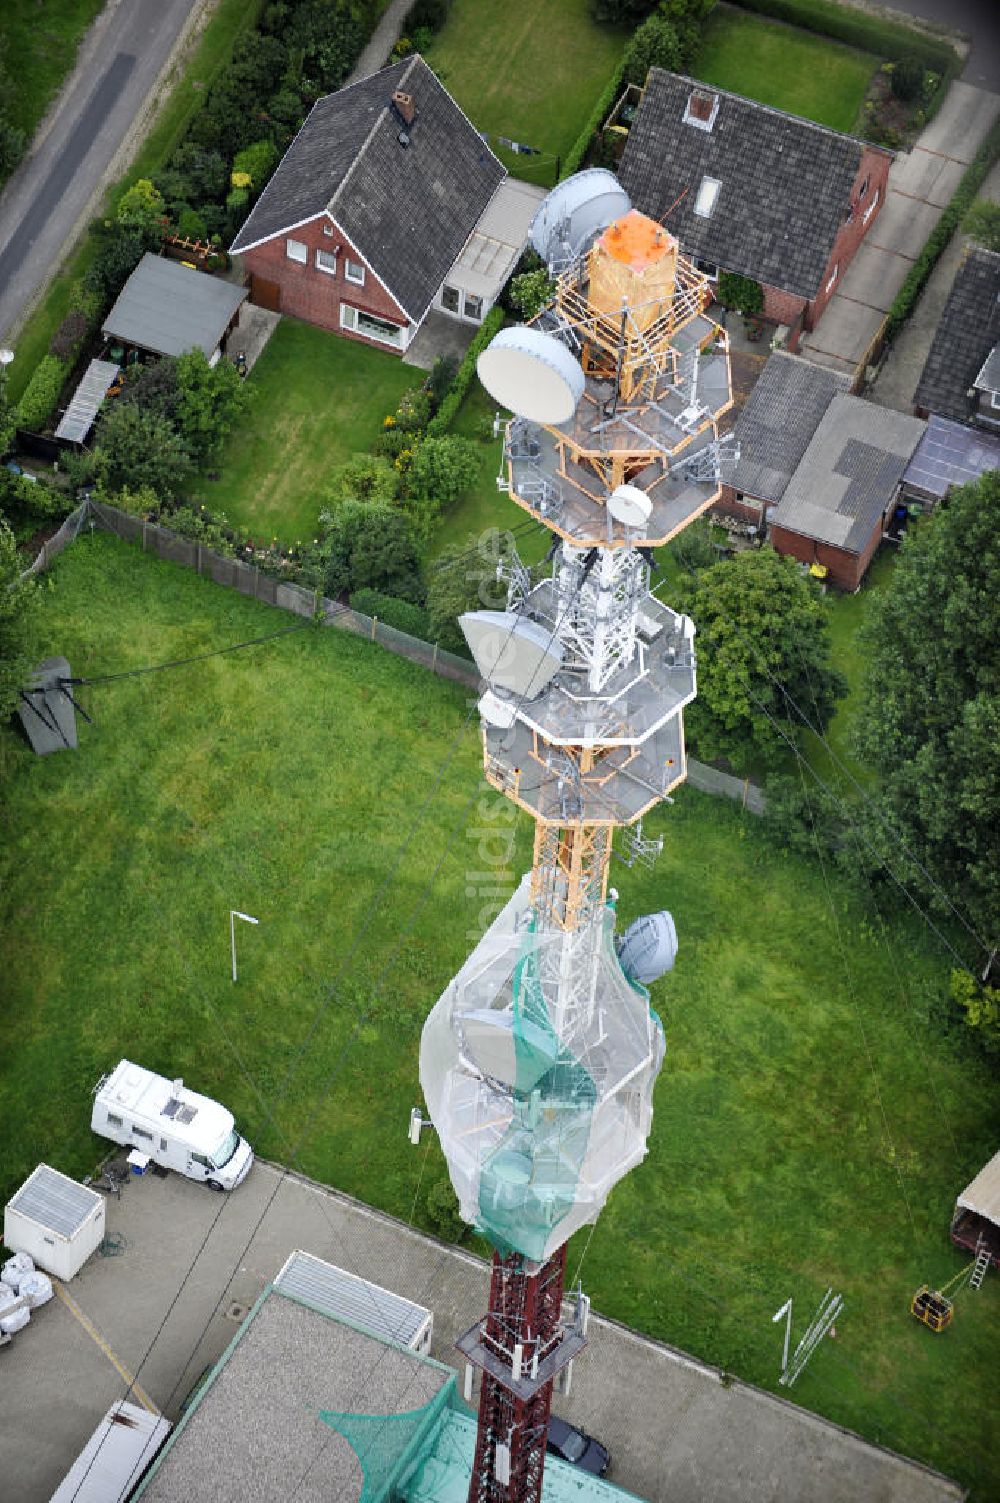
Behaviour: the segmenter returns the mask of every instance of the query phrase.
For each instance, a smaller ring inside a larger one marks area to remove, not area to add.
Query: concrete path
[[[878,377],[867,394],[875,403],[904,412],[912,411],[915,392],[939,322],[968,243],[967,238],[959,231],[954,236],[938,262],[913,313],[890,348]],[[987,177],[979,196],[1000,204],[1000,162]]]
[[[0,1427],[0,1471],[5,1495],[22,1503],[44,1503],[105,1411],[125,1390],[124,1367],[172,1421],[200,1374],[221,1355],[250,1307],[296,1247],[314,1253],[433,1309],[433,1356],[454,1367],[453,1342],[486,1311],[489,1265],[321,1186],[258,1163],[243,1186],[223,1201],[185,1178],[143,1176],[107,1203],[107,1230],[125,1235],[126,1251],[118,1258],[92,1257],[68,1288],[87,1325],[57,1300],[39,1310],[3,1353],[3,1423]],[[590,1321],[589,1346],[575,1364],[572,1395],[555,1399],[557,1411],[605,1441],[613,1455],[612,1480],[653,1503],[947,1503],[959,1503],[964,1491],[946,1478],[865,1441],[771,1394],[730,1378],[674,1349],[596,1316]]]
[[[41,127],[29,154],[0,197],[0,339],[16,345],[16,330],[74,242],[82,222],[93,213],[99,193],[120,173],[144,126],[160,102],[158,84],[165,77],[171,61],[197,23],[210,9],[211,0],[110,0],[84,38],[73,74]]]
[[[377,73],[385,64],[400,35],[403,21],[414,0],[391,0],[347,81],[347,86]]]
[[[886,201],[826,309],[817,328],[802,339],[798,352],[813,362],[852,375],[862,359],[912,265],[1000,111],[1000,97],[962,82],[954,82],[940,111],[909,152],[900,153],[891,165]]]

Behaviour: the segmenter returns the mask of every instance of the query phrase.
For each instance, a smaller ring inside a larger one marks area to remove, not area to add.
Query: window
[[[989,392],[990,398],[990,405],[995,410],[1000,410],[1000,392],[994,392]]]
[[[133,1137],[146,1139],[152,1142],[153,1138],[153,1133],[134,1124],[132,1126],[132,1133]]]
[[[460,294],[458,288],[448,285],[444,285],[442,292],[442,305],[445,310],[457,314],[460,310]]]
[[[192,1161],[208,1170],[211,1166],[209,1158],[203,1155],[195,1153],[190,1155]]]
[[[709,218],[713,212],[721,185],[720,181],[705,175],[702,180],[694,206],[694,213],[700,217]]]
[[[696,269],[712,280],[718,280],[719,269],[717,264],[701,258],[695,257],[694,262]]]
[[[880,198],[880,191],[876,190],[875,194],[862,217],[863,226],[867,225],[878,205]]]
[[[466,317],[472,319],[481,320],[482,316],[483,301],[481,297],[466,294],[464,302],[464,312]]]
[[[120,1116],[109,1113],[107,1115],[107,1121],[109,1125],[119,1128],[123,1127],[123,1120]]]
[[[315,256],[315,263],[317,268],[331,275],[335,275],[337,263],[336,253],[317,249]]]
[[[345,257],[345,276],[348,281],[358,285],[363,286],[366,279],[364,266]]]
[[[342,327],[376,341],[402,349],[404,329],[399,326],[369,314],[346,303],[342,303],[340,317]]]
[[[870,173],[862,183],[858,191],[858,196],[859,200],[863,199],[867,194],[870,184]]]
[[[286,239],[286,254],[287,258],[302,264],[306,264],[308,257],[308,250],[305,243],[292,239]]]
[[[330,237],[334,236],[334,231],[333,226],[329,224],[325,224],[323,227],[323,232],[325,236]]]
[[[825,289],[827,293],[831,292],[837,280],[839,273],[839,263],[835,263],[834,267]]]

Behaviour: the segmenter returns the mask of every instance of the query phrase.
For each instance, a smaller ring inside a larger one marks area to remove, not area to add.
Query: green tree
[[[324,497],[332,508],[349,499],[370,502],[391,502],[396,498],[400,487],[400,476],[393,464],[383,457],[370,454],[357,454],[333,469]]]
[[[509,301],[525,320],[530,320],[552,300],[555,285],[545,268],[525,272],[513,277],[510,284]]]
[[[677,29],[665,16],[655,14],[648,17],[637,29],[626,50],[624,82],[642,86],[651,67],[655,66],[675,72],[687,64]]]
[[[1000,470],[956,490],[928,521],[906,536],[888,590],[873,599],[860,642],[867,665],[855,735],[859,752],[880,775],[879,809],[870,814],[870,837],[931,903],[940,904],[935,883],[949,893],[991,944],[996,942],[1000,894],[1000,763],[995,752],[1000,738]],[[907,861],[899,836],[921,865]]]
[[[678,604],[693,618],[697,628],[698,697],[687,713],[692,743],[702,758],[726,755],[741,767],[756,758],[772,763],[802,724],[792,704],[821,732],[847,686],[841,674],[831,666],[827,603],[793,561],[766,547],[711,566],[680,590]]]
[[[190,350],[176,359],[176,397],[174,420],[181,440],[197,467],[203,467],[218,456],[226,438],[250,407],[251,392],[230,360],[221,359],[212,367],[202,350]]]
[[[424,438],[416,448],[407,471],[405,500],[401,503],[412,519],[416,535],[423,544],[427,542],[443,510],[453,505],[472,484],[478,475],[479,457],[475,443],[467,438],[448,436]]]
[[[718,285],[718,297],[723,306],[737,310],[747,316],[753,316],[763,311],[764,299],[762,285],[751,278],[721,270]]]
[[[980,198],[974,201],[966,214],[963,224],[966,234],[985,248],[994,252],[1000,252],[1000,205],[988,200]]]
[[[177,499],[183,493],[193,474],[191,455],[169,420],[154,411],[145,411],[132,403],[117,403],[101,417],[97,430],[93,455],[94,474],[103,492],[112,498],[123,487],[133,491],[146,488],[153,490],[161,501]]]
[[[17,706],[19,695],[37,659],[38,588],[34,577],[21,579],[23,560],[19,557],[15,537],[6,522],[0,517],[0,722],[5,722]]]
[[[320,555],[323,568],[323,589],[332,598],[369,588],[418,604],[423,602],[425,592],[421,577],[419,553],[409,519],[397,509],[383,503],[368,504],[346,499],[328,518]]]
[[[451,544],[428,566],[427,607],[434,639],[449,650],[469,655],[457,618],[465,612],[484,609],[504,609],[508,587],[496,576],[513,545],[511,534],[492,527],[480,535],[470,535],[464,541]]]
[[[159,227],[165,216],[164,198],[149,179],[140,179],[126,191],[119,203],[116,216],[118,223],[126,227],[149,232]]]

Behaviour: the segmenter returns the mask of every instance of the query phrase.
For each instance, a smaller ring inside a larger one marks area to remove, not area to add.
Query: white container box
[[[13,1252],[28,1252],[37,1266],[65,1281],[71,1279],[100,1244],[105,1235],[105,1203],[101,1194],[41,1163],[7,1204],[4,1211],[4,1242]]]

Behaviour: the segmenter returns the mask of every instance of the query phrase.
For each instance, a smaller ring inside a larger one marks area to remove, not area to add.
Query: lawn
[[[47,0],[43,8],[36,0],[5,0],[0,21],[0,55],[14,89],[8,109],[10,122],[24,131],[29,142],[53,98],[75,64],[78,47],[86,31],[102,8],[103,0]]]
[[[873,55],[782,23],[719,5],[706,22],[701,50],[691,71],[695,78],[844,132],[854,130],[869,82],[879,61]]]
[[[427,52],[427,61],[478,128],[491,134],[490,144],[515,176],[550,187],[558,178],[557,158],[564,157],[575,142],[597,100],[619,62],[630,31],[595,24],[590,14],[590,0],[455,0],[446,23]],[[535,148],[541,156],[511,155],[491,139],[498,134]]]
[[[232,438],[219,468],[220,480],[201,482],[201,498],[254,536],[276,536],[291,543],[313,537],[330,469],[353,454],[368,451],[387,414],[394,411],[403,392],[422,383],[423,373],[390,354],[289,318],[283,318],[247,380],[256,396],[250,419]]]
[[[426,1224],[426,1193],[444,1173],[434,1141],[418,1156],[405,1143],[405,1119],[419,1096],[416,1047],[426,1010],[465,957],[480,927],[482,835],[497,831],[464,692],[346,633],[308,628],[277,641],[181,668],[80,689],[96,726],[81,725],[80,752],[36,760],[5,731],[9,783],[0,824],[0,921],[5,933],[5,1045],[0,1057],[0,1124],[6,1193],[40,1159],[82,1175],[103,1151],[87,1128],[92,1082],[123,1053],[226,1100],[259,1150],[396,1214]],[[677,918],[681,949],[675,975],[653,989],[669,1040],[648,1160],[616,1191],[596,1230],[569,1250],[598,1309],[774,1389],[781,1341],[770,1315],[793,1295],[797,1334],[828,1285],[845,1295],[845,1314],[790,1398],[962,1478],[982,1501],[1000,1492],[1000,1448],[991,1378],[1000,1331],[1000,1279],[961,1299],[953,1328],[937,1339],[910,1319],[907,1300],[921,1281],[944,1282],[961,1264],[946,1235],[955,1194],[995,1149],[1000,1118],[988,1073],[944,1023],[938,1002],[947,968],[914,915],[892,921],[890,951],[874,915],[860,911],[835,875],[829,899],[819,870],[765,844],[757,821],[729,803],[686,791],[646,825],[667,839],[653,872],[614,867],[623,921],[668,904]],[[99,534],[82,538],[55,563],[45,596],[46,652],[66,653],[76,675],[112,673],[247,640],[287,624],[287,617]],[[240,936],[240,981],[230,982],[227,911],[235,906],[261,919]],[[520,821],[510,877],[529,861],[529,830]]]

